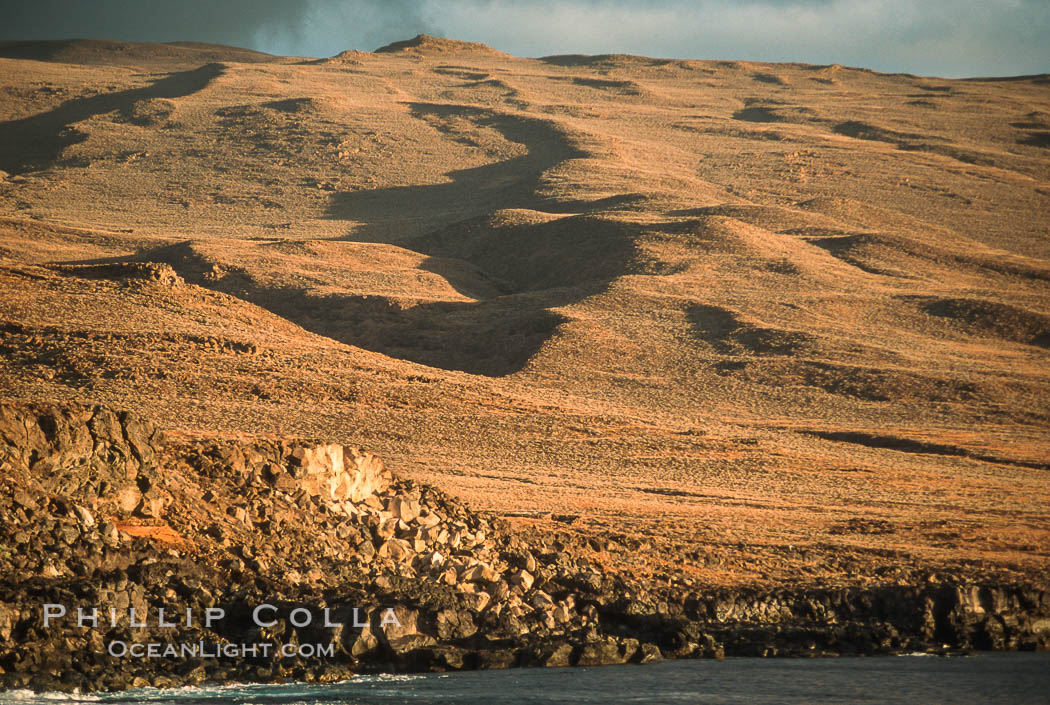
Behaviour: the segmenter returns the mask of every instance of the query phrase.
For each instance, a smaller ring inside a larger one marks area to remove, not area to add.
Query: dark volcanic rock
[[[165,441],[163,434],[143,419],[102,407],[0,403],[0,686],[8,688],[104,690],[230,680],[334,680],[362,670],[426,670],[649,663],[665,658],[886,653],[905,650],[1050,649],[1050,592],[1034,586],[933,582],[862,589],[733,590],[656,589],[596,570],[566,533],[528,546],[503,522],[472,511],[436,489],[396,479],[375,455],[341,444],[269,439]],[[256,651],[212,656],[199,652],[161,658],[132,658],[119,650],[151,643],[215,651],[220,643],[251,645]],[[44,626],[45,605],[61,605],[65,612]]]

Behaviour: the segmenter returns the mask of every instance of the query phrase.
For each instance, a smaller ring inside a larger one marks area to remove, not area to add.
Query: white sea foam
[[[28,704],[37,703],[68,702],[74,703],[87,702],[97,702],[101,700],[100,696],[90,694],[55,692],[36,692],[29,690],[14,690],[0,693],[0,703],[24,703]]]
[[[426,678],[426,675],[416,674],[376,674],[372,675],[360,675],[346,681],[342,681],[342,683],[354,683],[359,682],[363,683],[372,682],[405,682],[418,680]]]
[[[47,692],[39,693],[29,690],[17,690],[0,693],[0,704],[37,705],[58,702],[76,703],[115,702],[157,703],[210,698],[225,700],[235,698],[247,705],[253,697],[261,697],[262,702],[274,687],[279,687],[284,698],[299,696],[308,697],[302,703],[316,703],[315,697],[333,686],[352,687],[356,685],[403,683],[422,679],[427,677],[419,674],[374,674],[356,676],[350,679],[327,684],[317,684],[301,682],[281,684],[232,683],[211,685],[197,685],[168,688],[140,687],[121,692],[105,694]],[[281,700],[287,705],[297,705],[294,701]]]

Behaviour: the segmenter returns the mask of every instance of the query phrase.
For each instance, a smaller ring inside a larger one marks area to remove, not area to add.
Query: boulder
[[[656,663],[663,660],[660,650],[655,644],[649,643],[645,643],[640,646],[633,659],[636,662],[642,664]]]
[[[520,570],[513,573],[509,576],[509,582],[513,585],[520,586],[523,592],[526,592],[532,588],[535,580],[532,574],[524,570]]]
[[[391,516],[384,518],[380,515],[378,518],[379,521],[375,528],[375,533],[377,540],[386,540],[395,536],[397,531],[399,520]]]
[[[509,588],[506,582],[502,580],[497,580],[491,584],[488,591],[494,602],[502,602],[509,596]]]
[[[142,500],[142,496],[139,490],[133,485],[128,485],[117,492],[115,498],[115,503],[118,513],[122,515],[129,515],[137,509]]]
[[[398,495],[396,495],[387,502],[386,509],[393,516],[407,524],[416,520],[419,515],[420,506],[418,501]]]
[[[435,626],[438,638],[444,641],[463,639],[473,636],[477,633],[477,626],[470,611],[464,609],[448,608],[438,612],[435,617]]]
[[[343,635],[343,644],[345,649],[354,659],[361,659],[366,656],[375,652],[379,647],[380,643],[370,623],[358,630],[344,630]]]
[[[420,617],[419,612],[403,605],[398,605],[393,607],[375,611],[371,618],[373,630],[381,643],[395,654],[404,654],[415,649],[433,646],[437,644],[437,640],[431,635],[424,633],[420,626]]]
[[[311,495],[328,501],[360,503],[368,498],[386,490],[393,480],[392,474],[376,456],[353,447],[348,447],[337,444],[323,444],[315,446],[297,445],[290,449],[284,459],[299,486]]]
[[[491,598],[489,594],[484,592],[474,592],[472,593],[464,593],[464,598],[470,609],[480,613],[490,604]]]
[[[399,563],[409,561],[415,556],[414,552],[406,541],[400,539],[392,538],[383,542],[377,547],[376,554],[379,558],[387,558]]]
[[[537,662],[541,665],[547,667],[567,667],[572,665],[572,660],[574,649],[572,645],[566,642],[564,642],[542,649],[537,655]]]
[[[516,665],[518,661],[518,656],[517,652],[511,649],[486,649],[478,652],[477,656],[478,666],[479,669],[503,669],[512,667]]]
[[[87,508],[74,504],[73,511],[79,522],[84,526],[89,528],[94,526],[96,522],[93,514]]]
[[[627,662],[627,657],[620,645],[614,638],[609,637],[600,641],[584,644],[577,657],[575,666],[591,666],[621,664]]]
[[[429,671],[464,670],[471,667],[468,660],[469,654],[465,649],[449,646],[440,646],[418,650],[413,655],[413,660],[417,667],[423,667]]]
[[[554,602],[550,595],[541,590],[536,590],[529,603],[538,610],[549,610],[554,608]]]
[[[11,638],[15,625],[18,623],[20,616],[19,612],[14,605],[0,603],[0,642],[7,643]]]

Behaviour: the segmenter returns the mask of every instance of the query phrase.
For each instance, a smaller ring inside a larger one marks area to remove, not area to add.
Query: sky
[[[422,33],[484,43],[520,57],[575,53],[627,53],[658,57],[835,63],[887,71],[951,77],[1024,75],[1050,72],[1050,0],[0,0],[0,39],[47,39],[84,37],[133,41],[199,41],[234,45],[277,54],[319,57],[350,49],[368,50]]]

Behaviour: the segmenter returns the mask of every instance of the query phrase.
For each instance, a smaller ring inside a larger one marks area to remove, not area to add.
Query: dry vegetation
[[[367,446],[401,474],[426,481],[523,524],[646,536],[658,550],[631,565],[642,573],[667,563],[711,584],[882,581],[946,569],[1045,576],[1050,563],[1050,78],[947,81],[832,66],[660,60],[625,56],[513,58],[484,47],[427,38],[375,53],[348,52],[322,61],[278,58],[223,47],[82,42],[0,44],[0,273],[0,397],[81,400],[137,410],[167,429],[186,434],[300,434]]]

